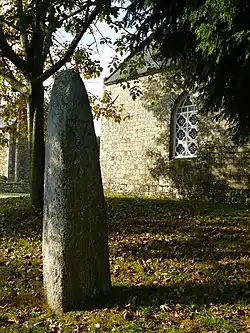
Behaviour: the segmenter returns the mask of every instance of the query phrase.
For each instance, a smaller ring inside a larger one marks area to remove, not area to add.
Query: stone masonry
[[[8,148],[6,147],[4,147],[0,149],[0,176],[3,176],[8,177],[8,162],[7,164],[8,158]]]
[[[0,176],[6,177],[9,184],[6,188],[8,188],[8,192],[12,191],[11,190],[11,184],[16,183],[24,183],[29,184],[29,162],[28,143],[27,138],[16,138],[10,137],[8,146],[0,147]],[[15,191],[16,187],[15,185],[12,190]],[[27,187],[25,184],[24,188],[26,189]]]
[[[163,128],[163,125],[159,123],[153,113],[149,112],[145,106],[144,101],[140,98],[133,101],[127,90],[124,90],[117,84],[106,87],[111,90],[114,99],[118,96],[117,103],[124,105],[124,118],[127,118],[119,124],[111,120],[103,119],[101,127],[101,142],[100,155],[104,187],[109,190],[146,193],[153,193],[158,191],[159,182],[151,178],[148,154],[150,147],[154,147],[154,139]],[[169,186],[168,182],[161,185],[166,190]],[[141,79],[141,88],[145,80]]]
[[[124,106],[123,119],[120,123],[116,123],[111,119],[103,119],[101,126],[100,155],[101,166],[104,188],[111,191],[129,193],[152,194],[168,196],[177,196],[187,198],[202,198],[206,200],[224,201],[238,192],[244,196],[249,195],[250,183],[250,145],[239,147],[235,146],[225,131],[226,127],[225,123],[215,122],[211,117],[199,115],[198,124],[198,150],[196,158],[172,158],[171,146],[173,138],[172,133],[172,116],[176,109],[183,92],[162,94],[160,88],[164,78],[159,74],[155,74],[154,79],[150,81],[147,76],[141,77],[137,83],[143,94],[134,101],[130,95],[128,89],[123,89],[118,81],[112,81],[112,75],[106,83],[105,88],[111,91],[115,102]],[[153,106],[149,102],[149,98],[155,98],[157,102]]]

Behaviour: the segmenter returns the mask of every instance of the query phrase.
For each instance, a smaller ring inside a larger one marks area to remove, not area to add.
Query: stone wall
[[[0,176],[3,176],[8,177],[8,162],[7,164],[8,158],[8,148],[6,147],[0,147]]]
[[[154,186],[158,183],[151,178],[149,169],[147,153],[149,147],[154,146],[154,138],[158,133],[161,126],[153,115],[146,110],[141,99],[136,99],[134,102],[130,97],[128,100],[127,90],[122,90],[119,85],[114,85],[109,87],[114,98],[118,97],[116,103],[123,104],[125,109],[123,115],[126,119],[119,124],[111,120],[103,119],[101,126],[100,155],[102,170],[102,175],[105,188],[121,191],[126,191],[151,192]]]
[[[29,172],[29,161],[28,142],[27,138],[22,138],[10,137],[8,147],[0,147],[0,176],[3,176],[7,178],[9,182],[29,182],[30,173]]]
[[[198,134],[198,149],[197,158],[182,158],[177,159],[171,158],[171,139],[170,135],[171,125],[171,114],[176,106],[179,94],[173,93],[166,95],[160,94],[161,78],[158,74],[159,79],[157,85],[155,80],[150,82],[147,77],[140,78],[138,85],[144,93],[134,101],[130,96],[128,90],[123,88],[118,84],[112,84],[105,87],[110,90],[117,103],[124,105],[124,120],[119,124],[111,120],[103,119],[101,127],[100,158],[104,188],[111,191],[170,196],[218,201],[235,200],[249,196],[250,182],[250,146],[236,147],[225,132],[225,124],[216,122],[210,117],[199,116]],[[154,99],[158,102],[153,106],[148,103],[149,97]]]
[[[28,146],[28,142],[27,138],[17,138],[16,142],[15,155],[15,163],[14,178],[16,182],[28,182],[30,177],[29,168],[29,157]]]
[[[15,182],[1,182],[0,185],[0,192],[11,193],[29,193],[30,191],[30,187],[29,183]]]

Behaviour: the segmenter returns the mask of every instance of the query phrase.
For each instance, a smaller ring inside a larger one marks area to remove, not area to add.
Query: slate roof
[[[104,83],[106,86],[124,81],[124,80],[135,79],[139,77],[144,76],[150,73],[154,73],[160,70],[163,66],[163,61],[155,61],[152,56],[151,52],[148,49],[144,51],[144,58],[145,66],[142,68],[138,69],[136,74],[130,77],[129,78],[129,74],[123,74],[120,68],[121,65],[108,77],[104,79]],[[131,56],[129,56],[124,60],[123,64],[129,60],[131,60]]]

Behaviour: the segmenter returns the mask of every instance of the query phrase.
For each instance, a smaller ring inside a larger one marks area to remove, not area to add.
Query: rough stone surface
[[[21,138],[16,138],[15,149],[15,181],[18,182],[24,182],[22,181],[28,182],[30,178],[29,167],[29,156],[28,145],[28,141],[27,137],[19,137]],[[17,124],[18,128],[20,127],[18,126],[25,126]],[[9,167],[10,169],[10,164]]]
[[[225,134],[226,127],[224,123],[215,121],[207,116],[199,115],[198,132],[198,152],[196,158],[171,158],[171,118],[172,113],[176,111],[176,104],[181,92],[172,93],[168,95],[160,93],[163,79],[160,75],[156,74],[153,81],[149,81],[147,76],[140,78],[137,83],[143,94],[134,101],[130,95],[128,89],[124,89],[118,84],[112,84],[105,87],[110,90],[116,103],[124,105],[123,117],[127,119],[116,124],[112,119],[102,119],[100,142],[100,159],[104,189],[114,192],[134,193],[154,195],[173,196],[196,199],[220,201],[225,201],[227,194],[229,200],[232,193],[238,192],[239,196],[250,189],[250,174],[249,170],[250,160],[250,144],[240,148],[235,146],[229,136]],[[148,103],[149,96],[159,101],[153,106]]]
[[[15,161],[16,157],[16,139],[11,136],[10,135],[9,144],[9,148],[8,146],[9,151],[8,166],[8,181],[11,182],[15,181],[15,169],[16,165]]]
[[[6,181],[8,182],[0,182],[0,192],[13,193],[29,193],[30,191],[30,184],[25,182],[12,182]]]
[[[0,147],[0,176],[4,176],[7,177],[8,175],[8,162],[7,164],[8,158],[8,147]]]
[[[28,146],[28,142],[27,138],[18,138],[10,136],[9,138],[9,142],[8,146],[4,147],[0,147],[0,175],[3,175],[7,177],[9,182],[23,182],[28,183],[30,179],[29,168],[29,159]]]
[[[93,120],[87,94],[83,83],[78,73],[68,70],[59,73],[53,87],[49,109],[46,145],[44,212],[43,243],[44,277],[45,294],[49,305],[53,311],[59,312],[83,308],[87,305],[88,298],[100,293],[106,293],[110,287],[108,252],[107,224],[96,137],[94,131]]]

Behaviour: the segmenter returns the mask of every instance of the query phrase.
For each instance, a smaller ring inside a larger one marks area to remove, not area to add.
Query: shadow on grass
[[[244,242],[244,237],[233,238],[233,240],[225,237],[220,242],[220,238],[214,240],[212,236],[210,240],[207,235],[201,235],[190,238],[190,240],[173,240],[169,241],[161,240],[156,240],[148,241],[148,244],[144,244],[142,245],[138,243],[134,244],[123,244],[117,251],[117,256],[119,256],[126,252],[138,259],[138,258],[146,260],[159,258],[164,259],[190,260],[209,262],[216,262],[226,258],[232,260],[236,260],[249,255],[249,251],[247,243],[241,246],[241,242]]]
[[[210,273],[210,282],[200,283],[181,283],[151,286],[152,285],[130,286],[114,286],[108,297],[98,298],[92,302],[91,308],[106,308],[123,307],[129,303],[133,306],[159,306],[163,304],[180,304],[200,307],[212,303],[216,304],[235,303],[241,300],[247,303],[250,293],[250,285],[234,278],[233,271],[242,272],[241,276],[246,276],[248,267],[243,263],[233,263],[232,260],[239,259],[248,254],[249,248],[246,242],[247,238],[247,225],[249,225],[249,213],[242,206],[228,205],[207,205],[200,203],[185,202],[173,200],[163,200],[143,198],[107,198],[110,236],[128,237],[126,243],[121,242],[112,249],[114,258],[124,253],[137,259],[159,258],[166,259],[194,259],[200,262],[214,261],[214,272]],[[4,199],[0,204],[0,224],[5,238],[24,238],[41,239],[42,225],[41,214],[31,208],[27,199]],[[25,295],[12,293],[5,299],[10,306],[23,301],[29,303],[29,298],[34,296],[42,302],[42,283],[40,278],[29,297],[28,292],[33,289],[29,285],[29,281],[34,281],[39,275],[39,264],[34,271],[35,266],[29,263],[24,271],[29,272],[24,282]],[[14,282],[24,279],[24,272],[16,268],[14,259],[8,268],[6,266],[6,280],[10,272]],[[227,258],[229,265],[221,265],[218,261]],[[142,233],[150,236],[140,243]],[[164,235],[163,239],[156,238],[158,234]],[[135,242],[131,242],[129,237],[133,237]]]
[[[139,198],[108,198],[108,210],[111,236],[117,234],[126,237],[132,237],[131,242],[120,242],[120,246],[115,248],[114,256],[122,256],[123,252],[133,257],[146,260],[150,258],[155,258],[185,260],[193,259],[200,262],[216,262],[225,258],[229,260],[235,260],[245,256],[249,255],[249,246],[247,240],[249,232],[250,220],[250,213],[243,206],[237,205],[207,204],[183,201],[171,200],[163,200]],[[148,233],[150,237],[144,237]]]
[[[249,225],[249,209],[242,205],[231,204],[212,204],[199,202],[165,199],[142,198],[126,197],[113,197],[106,199],[107,203],[110,232],[121,232],[125,234],[150,232],[155,233],[164,232],[168,233],[179,230],[177,229],[191,228],[195,221],[191,221],[190,218],[195,217],[199,217],[203,219],[204,225],[215,227],[223,227],[241,225],[239,226]],[[223,219],[223,225],[219,221],[211,225],[210,220],[216,218]]]
[[[30,201],[28,197],[22,198],[12,198],[0,199],[0,231],[4,237],[29,238],[29,237],[36,238],[41,238],[42,228],[42,213],[36,210],[31,206]]]
[[[164,304],[167,304],[173,306],[177,304],[199,308],[213,304],[215,305],[230,304],[236,303],[240,301],[246,303],[249,301],[250,288],[249,284],[239,283],[230,283],[226,284],[222,283],[184,284],[172,284],[165,286],[114,286],[108,296],[99,297],[90,302],[90,309],[101,308],[112,308],[116,307],[121,308],[128,306],[129,303],[131,308],[145,307],[149,306],[158,307]]]
[[[102,296],[97,296],[93,299],[89,299],[87,302],[88,306],[79,306],[76,310],[89,310],[109,308],[110,309],[114,308],[121,309],[128,307],[132,309],[137,309],[140,307],[154,307],[158,308],[165,303],[169,306],[174,306],[178,304],[188,306],[199,309],[205,306],[213,305],[234,304],[238,302],[245,303],[245,304],[249,302],[249,298],[250,288],[249,284],[239,283],[230,283],[227,284],[223,283],[184,284],[172,284],[165,286],[113,286],[109,294]],[[11,299],[6,300],[2,299],[2,306],[15,307],[21,304],[24,306],[41,306],[45,302],[42,291],[42,283],[41,288],[35,295],[26,292],[19,295],[13,293]]]
[[[239,226],[249,225],[249,211],[242,205],[205,204],[201,202],[195,202],[166,199],[159,199],[140,197],[106,197],[108,215],[109,229],[110,234],[117,233],[127,234],[140,233],[157,233],[162,232],[169,234],[181,230],[189,229],[191,231],[193,222],[190,225],[190,218],[198,216],[206,218],[212,218],[217,217],[224,218],[223,225],[218,222],[218,227],[232,226],[241,225]],[[13,236],[13,234],[22,237],[32,235],[36,235],[40,237],[42,230],[42,214],[31,207],[29,198],[8,198],[6,199],[0,199],[0,227],[4,232],[6,236]],[[198,230],[200,226],[195,226],[195,230],[202,234],[203,230]],[[207,228],[210,226],[209,221],[204,220]],[[216,224],[211,225],[214,233]],[[229,231],[225,231],[225,235],[229,233]]]

